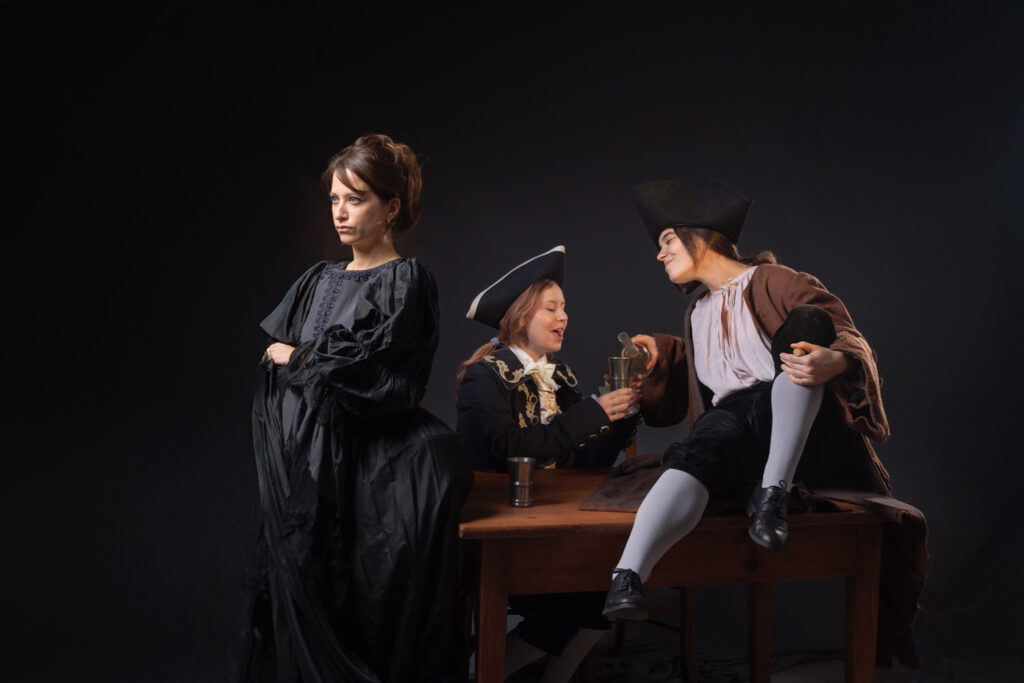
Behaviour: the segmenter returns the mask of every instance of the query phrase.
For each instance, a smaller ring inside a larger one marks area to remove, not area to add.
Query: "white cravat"
[[[524,375],[534,375],[535,381],[540,389],[553,392],[558,390],[559,386],[552,376],[557,366],[547,361],[545,355],[535,361],[523,350],[515,346],[510,346],[510,348],[517,357],[523,364],[524,368]]]

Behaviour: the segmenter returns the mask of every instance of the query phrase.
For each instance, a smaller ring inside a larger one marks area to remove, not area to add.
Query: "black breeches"
[[[607,629],[611,625],[602,614],[606,593],[586,592],[576,593],[511,596],[509,601],[512,611],[522,615],[524,619],[517,628],[520,637],[529,644],[553,656],[560,656],[564,648],[580,628]]]
[[[707,487],[715,503],[741,503],[760,481],[768,457],[772,425],[771,382],[764,382],[729,395],[699,416],[687,438],[668,447],[663,458],[663,467],[682,470],[692,475]],[[813,486],[834,485],[836,478],[833,474],[843,469],[834,467],[850,449],[864,450],[862,438],[846,426],[833,397],[827,391],[807,441],[795,478]],[[833,321],[820,307],[803,304],[792,309],[772,340],[771,348],[777,376],[781,369],[780,352],[792,353],[790,344],[801,341],[827,347],[836,340]]]

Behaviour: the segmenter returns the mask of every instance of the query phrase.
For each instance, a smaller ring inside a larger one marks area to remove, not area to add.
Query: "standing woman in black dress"
[[[253,434],[262,508],[261,554],[262,598],[254,601],[252,639],[243,674],[248,680],[321,682],[432,681],[453,680],[459,675],[462,610],[457,595],[457,514],[472,482],[472,473],[454,432],[418,405],[424,393],[439,335],[436,285],[430,272],[414,259],[399,256],[394,237],[415,227],[420,215],[420,168],[411,149],[383,135],[364,135],[332,158],[323,176],[329,192],[334,227],[342,244],[352,248],[351,261],[319,262],[300,277],[261,326],[271,340],[264,357],[253,412]]]

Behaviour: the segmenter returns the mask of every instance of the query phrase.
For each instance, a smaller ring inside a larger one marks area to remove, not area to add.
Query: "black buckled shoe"
[[[632,621],[640,621],[648,619],[648,608],[645,594],[640,577],[634,570],[616,568],[611,588],[606,598],[603,613],[607,618],[613,621],[627,620]]]
[[[770,486],[766,488],[759,487],[755,488],[747,504],[746,511],[749,516],[753,516],[753,520],[748,532],[749,536],[761,546],[777,551],[783,550],[787,544],[788,538],[787,503],[788,498],[785,483],[780,481],[781,486]]]

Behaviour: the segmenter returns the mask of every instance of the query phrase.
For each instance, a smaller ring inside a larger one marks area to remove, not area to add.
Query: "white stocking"
[[[642,581],[647,581],[656,562],[675,544],[694,528],[702,516],[709,499],[709,493],[706,487],[690,474],[679,470],[669,469],[662,473],[642,502],[638,510],[633,527],[616,568],[631,569],[639,575]]]
[[[824,385],[806,386],[794,384],[786,373],[782,372],[774,380],[771,393],[772,421],[769,456],[763,474],[762,487],[777,486],[784,482],[782,486],[787,491],[791,484],[810,431],[824,396]]]

